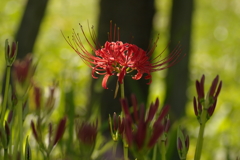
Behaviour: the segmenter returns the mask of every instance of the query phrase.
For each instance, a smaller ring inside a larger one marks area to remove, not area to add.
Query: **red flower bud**
[[[60,140],[64,133],[67,119],[65,116],[63,119],[62,118],[58,125],[57,129],[53,143],[53,146]]]
[[[36,129],[33,121],[31,119],[31,127],[34,137],[37,142],[39,141],[39,137]]]

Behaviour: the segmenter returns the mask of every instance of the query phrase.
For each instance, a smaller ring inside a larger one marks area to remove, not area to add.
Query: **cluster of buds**
[[[64,133],[66,125],[66,121],[67,121],[66,117],[65,117],[61,119],[58,125],[54,137],[53,134],[53,130],[52,123],[49,123],[49,127],[48,142],[48,147],[44,144],[44,140],[42,136],[41,126],[41,122],[39,121],[37,121],[37,123],[36,128],[33,121],[31,121],[31,127],[33,134],[33,135],[39,146],[44,152],[45,150],[46,155],[49,155],[51,151],[53,148],[62,137]]]
[[[85,157],[89,158],[91,155],[94,149],[96,141],[97,134],[98,122],[95,123],[97,124],[92,124],[87,122],[83,122],[80,124],[77,120],[76,122],[76,126],[75,126],[77,137],[79,141],[80,151],[81,157]]]
[[[117,142],[119,138],[120,134],[121,136],[124,130],[124,123],[125,119],[123,117],[122,119],[120,115],[117,117],[116,113],[114,111],[113,118],[111,118],[110,114],[109,117],[109,125],[112,138],[115,142]]]
[[[181,160],[184,159],[186,159],[187,153],[189,149],[189,136],[184,134],[182,129],[179,126],[177,133],[177,147],[179,156]]]
[[[38,114],[40,115],[38,116],[42,116],[40,114],[41,108],[44,108],[43,112],[45,113],[42,115],[46,115],[50,113],[53,109],[55,104],[56,98],[55,99],[55,94],[57,87],[57,83],[54,83],[54,85],[50,87],[48,87],[48,93],[49,93],[47,97],[45,98],[43,98],[43,92],[42,88],[41,88],[35,84],[33,84],[33,96],[34,104]]]
[[[133,117],[131,114],[129,108],[128,103],[126,99],[121,99],[121,103],[124,114],[124,132],[125,139],[130,148],[131,148],[136,151],[143,151],[142,153],[149,150],[150,149],[154,146],[162,134],[168,130],[169,128],[169,120],[168,120],[164,122],[164,118],[165,118],[169,109],[168,105],[164,107],[161,111],[159,115],[157,113],[159,105],[159,101],[157,97],[155,103],[151,103],[148,113],[147,115],[144,105],[141,105],[138,107],[136,98],[133,94],[131,98],[132,99],[133,109]]]
[[[197,79],[196,84],[196,88],[198,96],[197,99],[194,96],[193,102],[194,110],[195,114],[197,117],[200,124],[202,123],[201,117],[203,108],[204,109],[207,110],[207,119],[209,119],[212,115],[215,109],[217,103],[217,99],[222,87],[222,81],[219,82],[219,76],[217,75],[213,81],[209,91],[205,97],[204,88],[204,84],[205,78],[204,74],[199,82]]]

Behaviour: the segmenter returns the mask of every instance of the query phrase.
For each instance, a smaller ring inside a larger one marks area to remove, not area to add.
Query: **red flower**
[[[88,40],[85,34],[81,25],[80,25],[82,33],[87,42],[91,48],[95,52],[92,54],[88,51],[84,47],[80,37],[73,29],[72,42],[69,37],[65,38],[68,43],[77,53],[88,66],[92,68],[92,78],[98,78],[94,74],[96,73],[100,75],[104,75],[102,83],[103,88],[107,89],[107,81],[109,76],[116,75],[118,76],[118,82],[122,83],[125,75],[135,70],[138,72],[132,77],[134,80],[138,80],[142,78],[143,74],[147,74],[144,79],[149,79],[148,85],[151,83],[151,72],[153,72],[165,69],[173,65],[177,60],[180,54],[181,50],[179,46],[168,56],[162,59],[159,59],[163,52],[156,56],[155,58],[151,59],[151,57],[157,45],[158,37],[157,39],[149,50],[145,51],[134,44],[126,43],[119,41],[119,30],[118,31],[118,40],[115,42],[116,32],[116,24],[114,30],[114,34],[112,35],[112,22],[110,22],[110,27],[109,40],[105,42],[105,45],[99,49],[97,49],[97,42],[95,34],[93,28],[92,29],[91,36],[93,43]],[[114,42],[111,38],[114,37]]]

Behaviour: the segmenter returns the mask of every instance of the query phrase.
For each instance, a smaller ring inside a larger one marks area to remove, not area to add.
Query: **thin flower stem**
[[[153,149],[153,153],[152,160],[156,160],[157,156],[157,145],[156,143]]]
[[[198,136],[197,145],[196,147],[194,160],[200,160],[202,151],[202,149],[204,138],[203,139],[204,134],[205,126],[207,119],[207,110],[205,109],[204,108],[201,116],[201,121],[202,119],[200,126],[200,128]]]
[[[165,141],[163,141],[165,140],[161,141],[161,151],[160,149],[161,153],[161,160],[166,160],[166,150]]]
[[[124,155],[124,160],[128,160],[128,145],[125,140],[123,141],[124,145],[123,143]]]
[[[11,67],[9,66],[7,66],[6,73],[6,80],[5,87],[4,96],[2,109],[1,116],[1,120],[0,122],[2,126],[3,123],[6,110],[8,96],[9,86],[10,79]]]
[[[4,160],[8,160],[8,149],[4,149]]]
[[[121,98],[125,98],[124,89],[124,80],[121,85],[120,83],[120,86]]]
[[[21,159],[23,159],[23,120],[22,116],[23,112],[22,111],[23,107],[22,104],[23,106],[23,101],[21,98],[19,102],[18,101],[17,110],[18,119],[19,131],[19,150]]]
[[[124,160],[128,160],[128,145],[126,141],[126,140],[123,139],[123,148]],[[125,98],[124,89],[124,81],[123,79],[122,84],[120,84],[120,86],[121,98]],[[121,116],[124,117],[123,111],[122,113],[121,111]]]
[[[117,156],[116,155],[117,148],[117,144],[118,143],[114,142],[113,147],[113,157]]]

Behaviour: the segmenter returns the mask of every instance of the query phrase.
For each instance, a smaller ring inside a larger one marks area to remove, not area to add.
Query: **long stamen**
[[[109,38],[109,42],[113,41],[112,40],[112,19],[110,22],[110,27]]]

